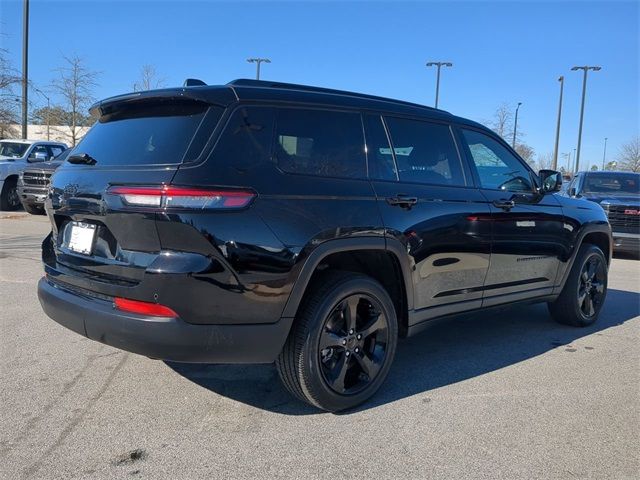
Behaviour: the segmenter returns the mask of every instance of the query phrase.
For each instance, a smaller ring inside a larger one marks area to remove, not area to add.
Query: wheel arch
[[[411,282],[411,274],[406,253],[398,240],[379,237],[361,237],[355,238],[330,240],[322,243],[313,250],[305,260],[293,285],[291,293],[284,308],[282,317],[293,320],[303,302],[308,289],[324,270],[328,269],[352,271],[366,274],[379,281],[390,295],[395,305],[399,323],[399,330],[402,335],[406,334],[408,311],[413,310],[413,290]],[[389,275],[388,269],[383,267],[392,268],[393,274]]]
[[[574,261],[581,246],[586,243],[595,245],[602,250],[607,261],[607,265],[610,265],[612,256],[613,242],[610,226],[607,223],[601,222],[584,225],[577,237],[573,251],[563,274],[562,281],[557,291],[562,290],[573,267]]]

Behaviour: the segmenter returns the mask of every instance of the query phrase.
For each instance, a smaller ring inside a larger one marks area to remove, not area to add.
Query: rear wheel
[[[556,301],[549,304],[549,309],[554,319],[560,323],[575,326],[588,326],[596,321],[606,297],[608,277],[608,271],[605,256],[599,248],[590,244],[583,244],[579,250],[566,283],[560,295]]]
[[[319,408],[330,411],[339,411],[353,407],[365,401],[375,393],[386,378],[394,356],[397,342],[398,330],[394,306],[386,290],[376,281],[368,276],[345,272],[336,272],[324,276],[314,285],[277,361],[278,372],[286,388],[298,398]]]
[[[0,194],[0,210],[15,210],[19,208],[20,204],[19,197],[17,191],[17,182],[15,177],[5,180],[2,190]]]

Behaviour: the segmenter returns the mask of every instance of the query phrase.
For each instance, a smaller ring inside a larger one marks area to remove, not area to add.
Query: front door
[[[485,284],[483,307],[521,299],[551,294],[555,285],[562,249],[564,218],[560,204],[553,194],[542,195],[537,191],[532,172],[501,140],[478,130],[461,128],[461,142],[483,196],[492,212],[492,246],[490,266]]]
[[[481,220],[490,216],[490,210],[481,193],[471,185],[470,172],[461,161],[450,125],[406,118],[365,115],[365,120],[369,174],[373,184],[389,241],[399,240],[406,251],[412,265],[414,311],[410,313],[410,326],[432,317],[481,307],[482,289],[488,269],[490,252],[490,222]]]

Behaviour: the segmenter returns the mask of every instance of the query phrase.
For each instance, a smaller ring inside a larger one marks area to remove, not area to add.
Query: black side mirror
[[[561,190],[563,181],[562,173],[552,170],[544,169],[539,171],[539,176],[541,183],[540,192],[544,194],[549,193],[557,192]]]

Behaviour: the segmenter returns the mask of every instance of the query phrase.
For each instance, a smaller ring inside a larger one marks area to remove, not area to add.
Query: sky
[[[558,76],[566,76],[559,152],[566,153],[576,149],[583,73],[569,70],[575,65],[601,65],[602,71],[589,72],[582,143],[581,166],[602,163],[605,136],[607,140],[607,161],[614,159],[621,145],[640,133],[640,2],[586,1],[521,2],[517,1],[417,2],[366,1],[284,2],[145,1],[139,2],[85,0],[81,2],[30,0],[29,78],[47,93],[64,56],[79,55],[90,69],[100,72],[95,93],[97,99],[131,91],[143,64],[153,65],[167,86],[180,86],[185,78],[199,78],[210,84],[223,84],[235,78],[255,78],[255,66],[246,62],[247,57],[268,57],[273,63],[262,66],[261,79],[314,85],[362,92],[433,105],[435,94],[435,69],[424,66],[427,61],[451,61],[454,67],[442,69],[439,108],[487,124],[500,104],[522,102],[517,123],[525,141],[539,154],[551,154],[554,145],[559,93]],[[21,68],[22,0],[0,1],[0,47],[6,49],[15,68]]]

